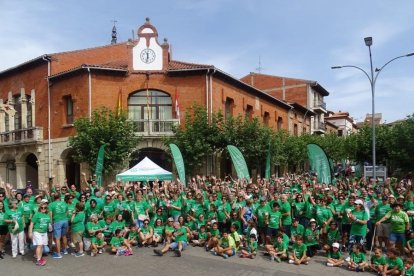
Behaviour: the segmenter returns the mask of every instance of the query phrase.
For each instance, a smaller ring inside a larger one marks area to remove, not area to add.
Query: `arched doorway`
[[[33,189],[37,189],[39,188],[38,184],[38,160],[35,154],[31,153],[26,157],[25,162],[26,160],[26,182],[28,186],[31,185]]]
[[[130,158],[129,167],[130,169],[141,161],[146,157],[150,159],[159,166],[166,170],[171,171],[172,169],[172,161],[170,155],[165,152],[164,150],[156,148],[142,148],[132,153]]]
[[[65,176],[67,180],[68,185],[70,185],[75,184],[75,185],[79,190],[80,188],[80,164],[76,162],[75,161],[73,157],[73,152],[70,150],[68,150],[65,155],[65,158],[63,159],[65,163]],[[65,152],[61,154],[64,155]]]

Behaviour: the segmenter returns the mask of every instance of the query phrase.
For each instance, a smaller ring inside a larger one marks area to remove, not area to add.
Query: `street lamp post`
[[[375,122],[374,118],[375,114],[375,87],[378,76],[384,68],[386,66],[393,61],[400,58],[413,56],[414,53],[412,53],[396,57],[392,59],[387,62],[381,67],[375,69],[375,76],[374,71],[372,59],[371,47],[373,43],[372,37],[364,37],[365,44],[369,50],[370,64],[370,68],[371,74],[369,74],[363,69],[357,66],[352,65],[336,66],[331,67],[331,69],[352,68],[358,69],[366,75],[370,83],[372,95],[372,117],[371,121],[372,125],[372,154],[373,176],[374,180],[376,180],[376,141]]]

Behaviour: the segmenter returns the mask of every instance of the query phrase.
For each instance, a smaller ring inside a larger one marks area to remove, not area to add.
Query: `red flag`
[[[176,88],[175,106],[176,116],[176,117],[179,121],[180,124],[180,115],[179,100],[179,92]]]

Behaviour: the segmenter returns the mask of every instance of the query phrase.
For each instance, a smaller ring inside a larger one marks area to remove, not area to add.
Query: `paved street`
[[[80,258],[76,258],[69,255],[59,260],[52,259],[51,257],[47,257],[47,265],[44,267],[38,267],[34,265],[31,253],[24,256],[18,256],[17,259],[12,259],[8,254],[4,260],[0,260],[0,275],[14,276],[59,275],[98,275],[102,276],[109,275],[216,275],[284,275],[288,276],[293,275],[353,275],[344,268],[334,268],[326,267],[323,261],[324,257],[315,257],[308,266],[302,266],[298,267],[284,263],[279,264],[270,262],[267,257],[263,257],[261,253],[256,259],[242,259],[238,257],[233,257],[226,260],[212,255],[199,248],[190,248],[184,252],[182,258],[176,258],[173,253],[168,253],[162,257],[154,256],[152,248],[144,248],[142,249],[134,249],[134,255],[127,257],[116,257],[105,253],[96,257],[85,256]],[[370,275],[367,273],[362,273],[362,275]]]

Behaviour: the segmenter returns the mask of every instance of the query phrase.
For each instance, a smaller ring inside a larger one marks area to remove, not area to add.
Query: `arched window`
[[[172,126],[172,101],[170,95],[161,91],[151,90],[141,91],[130,95],[128,101],[128,113],[129,119],[138,122],[138,132],[142,132],[148,130],[158,132],[170,131]],[[149,121],[151,125],[148,125]],[[150,126],[150,129],[147,127]]]

